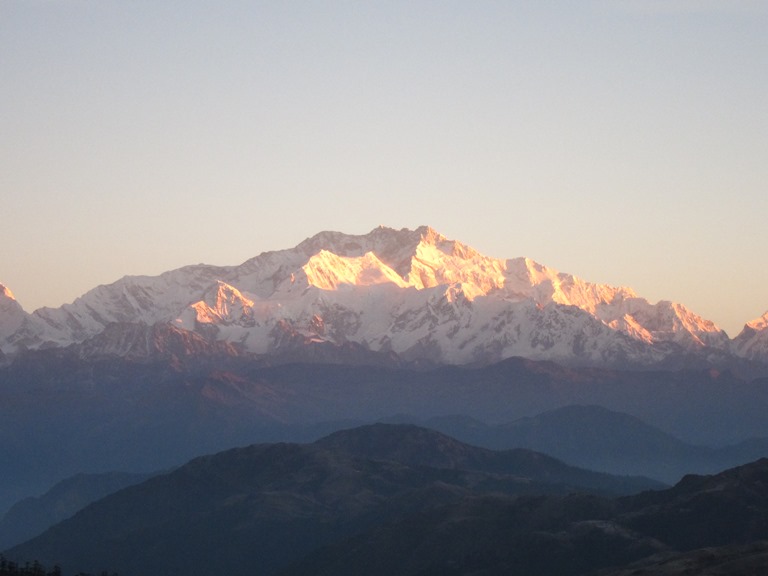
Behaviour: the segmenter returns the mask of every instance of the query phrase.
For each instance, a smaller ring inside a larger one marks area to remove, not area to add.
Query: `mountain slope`
[[[324,231],[291,249],[264,253],[236,266],[190,266],[152,277],[126,277],[108,286],[99,286],[62,308],[37,310],[19,323],[18,311],[0,316],[0,348],[8,354],[24,349],[79,343],[105,332],[112,324],[170,324],[179,329],[194,332],[210,342],[226,342],[244,353],[285,356],[300,347],[357,345],[361,351],[395,355],[402,360],[458,364],[491,362],[513,356],[552,360],[576,365],[639,366],[727,363],[731,351],[728,337],[714,324],[690,312],[683,305],[664,301],[652,305],[628,288],[597,285],[548,268],[526,258],[502,259],[488,257],[427,227],[398,230],[380,227],[363,236]]]
[[[735,352],[738,356],[752,360],[763,361],[768,357],[768,311],[764,315],[759,318],[747,323],[740,334],[735,337],[732,342],[732,346]]]
[[[642,473],[667,482],[676,482],[683,474],[693,472],[712,472],[723,469],[733,464],[722,457],[718,458],[715,450],[686,443],[632,416],[594,405],[586,406],[573,405],[545,412],[533,417],[524,418],[499,427],[499,434],[506,442],[544,452],[588,468],[627,474]]]
[[[375,575],[476,574],[501,575],[531,574],[571,576],[589,575],[600,569],[615,571],[631,563],[653,565],[662,554],[667,560],[706,547],[726,547],[719,554],[754,543],[768,539],[768,458],[711,476],[687,476],[673,488],[613,498],[573,491],[573,486],[537,481],[535,453],[510,466],[509,455],[473,448],[439,434],[410,426],[375,425],[339,432],[311,444],[259,444],[196,459],[170,473],[158,476],[102,499],[39,536],[4,553],[14,561],[35,558],[45,563],[58,562],[66,572],[114,570],[126,576],[172,574],[281,574],[285,576],[367,574]],[[433,465],[412,464],[424,458]],[[569,474],[569,467],[559,464],[560,471]]]
[[[671,484],[690,473],[709,474],[768,456],[768,438],[752,438],[740,442],[714,447],[686,442],[629,414],[596,405],[568,405],[502,424],[490,424],[459,414],[438,416],[422,419],[406,415],[398,415],[384,420],[388,422],[411,423],[437,430],[468,443],[496,450],[523,448],[547,454],[575,466],[620,475],[643,475]]]
[[[668,543],[678,550],[691,550],[708,546],[719,546],[768,539],[768,457],[709,476],[689,475],[669,490],[644,493],[619,499],[619,509],[623,523],[633,529]]]
[[[0,551],[27,540],[35,536],[55,524],[71,516],[92,502],[126,487],[146,480],[150,475],[113,472],[98,474],[79,474],[58,483],[42,496],[26,498],[10,508],[0,520]]]
[[[0,284],[0,353],[4,348],[10,351],[15,349],[13,342],[19,338],[19,334],[23,332],[30,317],[24,311],[21,306],[16,300],[11,290],[2,284]],[[1,365],[5,354],[0,355],[0,363]]]
[[[513,449],[496,451],[466,444],[433,430],[411,425],[376,424],[339,431],[317,441],[315,445],[353,456],[388,461],[394,461],[413,467],[426,466],[442,469],[455,469],[518,476],[555,487],[586,490],[610,493],[633,492],[654,487],[662,487],[661,483],[638,477],[617,477],[568,466],[552,457],[525,449]]]
[[[600,572],[600,576],[689,576],[693,574],[697,576],[732,576],[759,575],[763,574],[768,563],[768,540],[762,540],[747,544],[716,547],[708,547],[680,554],[663,554],[639,561],[620,569]]]
[[[257,567],[260,574],[273,574],[306,552],[402,516],[405,511],[425,510],[439,504],[457,501],[468,495],[490,492],[499,494],[562,493],[572,490],[582,478],[604,484],[608,476],[575,469],[534,453],[519,454],[518,463],[510,463],[507,456],[465,446],[433,432],[422,432],[410,427],[380,425],[341,433],[312,445],[284,444],[261,444],[196,459],[174,471],[104,498],[34,539],[7,552],[10,558],[35,558],[43,562],[57,561],[67,570],[116,570],[121,574],[251,574]],[[451,468],[409,465],[401,461],[427,451],[437,454],[482,454],[483,465],[467,470],[458,465]],[[352,454],[363,445],[399,447],[401,458],[387,450],[386,459]],[[539,457],[549,461],[543,482],[538,472],[529,473],[528,465]],[[627,480],[613,479],[618,487]],[[484,471],[489,464],[495,471]]]
[[[424,510],[416,510],[394,524],[377,526],[370,531],[312,553],[284,572],[284,576],[343,576],[356,574],[416,576],[430,574],[536,575],[569,576],[600,574],[694,574],[711,573],[697,570],[665,571],[664,566],[690,566],[697,557],[688,551],[698,550],[698,566],[720,565],[721,570],[710,574],[736,576],[764,573],[765,541],[768,537],[766,476],[768,460],[762,460],[710,477],[688,477],[670,490],[648,492],[614,501],[576,494],[565,497],[544,496],[513,499],[484,496],[465,499]],[[662,567],[661,571],[643,571],[643,566]],[[734,554],[743,554],[744,561],[740,564]],[[630,563],[632,569],[617,571]]]

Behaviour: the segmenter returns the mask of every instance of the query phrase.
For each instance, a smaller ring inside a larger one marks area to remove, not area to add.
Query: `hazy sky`
[[[418,1],[259,1],[0,0],[0,277],[27,310],[69,302],[91,288],[129,274],[155,274],[190,263],[237,264],[266,250],[288,248],[324,229],[363,234],[381,223],[396,228],[428,225],[493,257],[525,257],[594,282],[631,286],[648,300],[677,300],[734,334],[768,308],[768,2],[728,0]]]

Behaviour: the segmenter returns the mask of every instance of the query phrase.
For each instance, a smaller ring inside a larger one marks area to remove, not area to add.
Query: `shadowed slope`
[[[410,576],[480,574],[487,576],[577,576],[597,573],[608,575],[701,574],[724,576],[739,576],[764,574],[768,531],[768,458],[712,476],[689,476],[671,489],[612,500],[580,494],[565,496],[528,496],[512,499],[499,496],[475,496],[425,510],[414,510],[396,524],[379,526],[369,532],[315,552],[285,571],[282,576],[348,576],[364,573],[370,576]],[[618,570],[629,563],[632,568]]]
[[[491,493],[504,494],[566,493],[575,489],[598,491],[627,490],[627,481],[569,467],[552,459],[526,451],[498,453],[461,444],[438,433],[407,426],[377,425],[335,434],[314,444],[259,444],[196,459],[168,474],[159,476],[102,499],[38,537],[8,552],[11,557],[37,559],[44,563],[58,562],[68,570],[115,570],[123,576],[178,573],[192,574],[250,574],[257,565],[260,573],[270,574],[317,547],[335,542],[380,524],[395,521],[404,514],[454,502],[475,494]],[[634,480],[636,489],[651,483]]]

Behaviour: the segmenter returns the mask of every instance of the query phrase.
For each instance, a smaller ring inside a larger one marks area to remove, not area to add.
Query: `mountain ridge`
[[[516,355],[577,365],[651,367],[678,357],[695,356],[701,366],[729,366],[745,361],[768,365],[768,322],[751,322],[737,339],[730,340],[725,332],[680,304],[662,300],[653,305],[629,288],[595,284],[549,268],[524,257],[503,259],[489,257],[424,225],[414,230],[379,227],[362,236],[322,231],[290,249],[262,253],[236,266],[189,265],[157,276],[127,276],[111,284],[95,287],[70,304],[26,313],[11,296],[5,296],[0,311],[0,349],[9,357],[23,350],[79,344],[98,335],[114,323],[167,324],[199,335],[211,342],[226,342],[242,353],[267,356],[284,353],[284,342],[341,346],[352,343],[370,351],[396,355],[403,360],[456,364],[489,363]]]
[[[494,452],[467,445],[432,430],[411,426],[377,424],[340,431],[309,444],[281,443],[255,444],[195,458],[183,465],[100,499],[38,536],[4,553],[15,562],[34,557],[46,563],[57,562],[67,571],[110,568],[122,574],[253,574],[256,566],[259,573],[301,576],[308,574],[534,574],[588,576],[601,569],[616,570],[635,562],[656,562],[660,553],[672,557],[706,547],[740,546],[768,539],[766,484],[768,477],[768,458],[709,476],[688,475],[671,488],[639,491],[643,483],[628,486],[620,479],[569,467],[557,461],[529,451]],[[605,479],[617,490],[605,490]]]
[[[767,452],[768,438],[752,438],[716,448],[684,441],[625,412],[620,412],[597,405],[571,404],[507,422],[493,425],[462,415],[448,415],[419,420],[404,414],[386,420],[396,422],[409,422],[437,430],[468,443],[497,450],[514,447],[530,449],[550,455],[570,464],[593,470],[598,470],[615,474],[644,475],[672,484],[688,473],[712,473],[754,460]]]
[[[285,443],[255,444],[195,458],[174,470],[126,488],[92,504],[38,536],[6,552],[9,557],[34,557],[49,563],[55,560],[68,570],[114,568],[122,574],[178,574],[178,563],[188,566],[186,574],[251,574],[256,564],[260,573],[276,573],[306,552],[415,509],[426,509],[445,502],[455,502],[469,494],[567,494],[577,489],[593,494],[617,496],[662,485],[642,478],[617,477],[572,467],[546,456],[528,451],[494,452],[466,445],[436,432],[406,426],[377,424],[334,433],[333,438],[308,444]],[[154,558],[160,551],[169,563],[161,567]],[[417,463],[425,455],[428,462]],[[365,454],[368,447],[376,453]]]

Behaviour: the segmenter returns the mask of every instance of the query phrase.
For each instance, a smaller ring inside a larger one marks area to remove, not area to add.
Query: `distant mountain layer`
[[[0,295],[0,349],[8,356],[23,350],[77,344],[82,356],[115,355],[142,359],[173,348],[164,338],[182,340],[188,347],[175,348],[178,354],[199,354],[211,349],[234,354],[266,355],[287,360],[339,361],[428,362],[459,364],[492,362],[514,356],[593,366],[738,366],[744,370],[768,363],[767,322],[752,321],[733,342],[715,324],[692,313],[682,305],[666,301],[651,304],[628,288],[593,284],[524,258],[492,259],[427,227],[397,230],[380,227],[363,236],[324,231],[291,249],[263,253],[237,266],[189,266],[153,277],[133,276],[91,290],[73,302],[56,309],[44,308],[27,315],[4,286]]]
[[[41,497],[29,497],[19,502],[0,518],[0,551],[29,539],[55,524],[71,516],[92,502],[126,487],[146,480],[150,475],[115,472],[98,474],[79,474],[57,484]]]
[[[538,453],[521,450],[496,452],[467,445],[436,432],[412,426],[378,424],[339,432],[311,444],[260,444],[195,459],[184,466],[104,498],[28,542],[5,552],[12,559],[33,558],[49,564],[57,561],[66,572],[113,570],[123,575],[198,574],[330,575],[519,574],[583,575],[703,548],[740,546],[768,539],[768,458],[713,476],[687,476],[670,490],[636,492],[646,484],[640,479],[610,477],[573,468]],[[621,497],[607,496],[615,491],[631,494]]]
[[[644,475],[669,483],[677,482],[687,472],[713,472],[768,456],[768,438],[751,440],[719,449],[688,444],[629,415],[594,406],[573,405],[549,411],[534,417],[523,418],[506,425],[490,425],[465,416],[443,416],[420,420],[402,416],[388,418],[388,422],[416,421],[470,444],[497,450],[523,448],[547,454],[578,467],[621,475]],[[0,550],[28,539],[78,511],[91,502],[123,487],[138,482],[148,476],[123,473],[80,474],[59,483],[41,497],[27,498],[13,506],[0,521]],[[407,452],[377,441],[374,434],[361,438],[357,444],[351,444],[347,434],[334,434],[319,443],[324,446],[337,447],[339,438],[345,439],[343,448],[353,454],[391,458],[393,453],[410,465],[428,465],[436,467],[454,467],[461,461],[462,467],[467,468],[469,451],[454,450],[453,454],[417,452],[410,446]],[[306,436],[321,435],[323,430],[346,427],[341,421],[303,428]],[[285,430],[285,436],[297,435],[298,430]],[[487,458],[487,452],[470,451],[476,455],[480,454]],[[545,466],[551,462],[542,458],[541,464]],[[425,433],[422,437],[426,440],[431,438]]]
[[[552,363],[515,359],[480,367],[443,366],[426,369],[334,364],[270,364],[235,355],[192,357],[182,361],[133,362],[125,358],[81,359],[75,350],[52,349],[26,353],[0,370],[0,460],[13,463],[0,474],[0,511],[26,496],[43,493],[58,481],[77,473],[120,469],[146,472],[175,466],[197,455],[251,443],[284,440],[309,441],[338,428],[406,414],[415,422],[441,427],[434,419],[456,414],[490,424],[479,430],[450,425],[442,429],[466,440],[497,448],[525,447],[553,453],[571,463],[620,473],[640,473],[673,482],[685,471],[707,472],[767,455],[764,443],[755,440],[734,451],[697,450],[689,444],[720,446],[768,436],[768,379],[747,380],[710,370],[668,371],[622,371],[588,368],[565,368]],[[672,435],[673,439],[645,429],[630,417],[590,411],[524,420],[568,405],[599,405],[611,411],[629,414]]]
[[[685,442],[672,435],[633,416],[595,405],[570,405],[544,412],[532,417],[521,418],[509,423],[492,425],[461,415],[417,419],[403,415],[389,421],[411,422],[432,428],[470,443],[495,449],[518,447],[530,449],[545,453],[577,466],[616,474],[645,475],[670,483],[676,482],[687,473],[711,473],[768,456],[768,438],[754,438],[726,446],[716,448]]]

